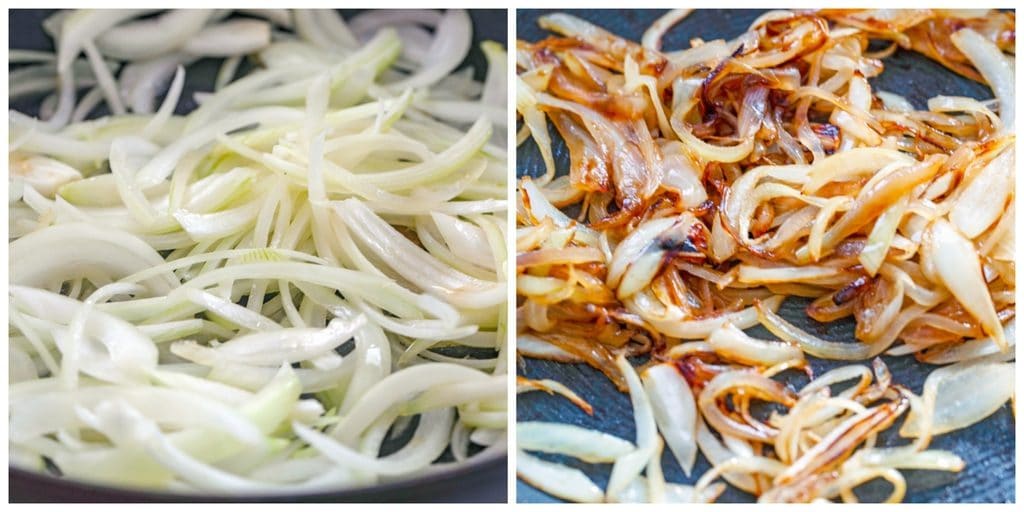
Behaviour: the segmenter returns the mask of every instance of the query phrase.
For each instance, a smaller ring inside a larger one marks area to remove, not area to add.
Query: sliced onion
[[[425,292],[439,295],[460,306],[471,308],[487,308],[505,300],[504,284],[479,280],[464,274],[442,263],[418,246],[408,240],[358,200],[350,199],[339,203],[335,207],[355,236],[383,260],[387,261],[391,268]]]
[[[997,355],[996,357],[1012,359],[1014,355],[1015,343],[1015,319],[1012,319],[1003,326],[1003,334],[1010,348],[1009,352],[1003,352],[991,337],[968,340],[947,346],[942,346],[920,352],[918,357],[922,361],[932,364],[946,364],[967,361],[989,356]]]
[[[616,496],[630,484],[641,472],[647,464],[656,448],[657,428],[650,400],[638,375],[625,357],[620,354],[616,359],[616,366],[627,384],[633,409],[637,441],[635,450],[618,458],[613,466],[606,493],[608,497]]]
[[[765,306],[757,304],[756,309],[760,323],[774,335],[787,342],[797,344],[806,353],[813,356],[829,359],[850,361],[863,360],[879,354],[886,349],[888,344],[875,343],[871,344],[856,342],[831,342],[814,336],[800,329],[788,322]]]
[[[9,160],[9,174],[12,179],[19,179],[47,198],[53,198],[59,189],[64,185],[83,179],[80,171],[60,161],[43,156],[33,156],[25,158],[18,158],[17,154],[12,154]]]
[[[1013,60],[1005,56],[994,43],[970,28],[964,28],[955,32],[950,38],[953,43],[970,61],[992,88],[994,93],[1000,104],[1000,116],[1005,131],[1011,133],[1015,132],[1015,77]]]
[[[38,318],[45,318],[69,329],[59,329],[53,334],[57,344],[67,361],[77,360],[75,372],[81,371],[103,381],[134,384],[145,381],[147,373],[157,365],[158,351],[152,340],[131,324],[117,317],[99,311],[91,310],[82,318],[81,339],[76,340],[70,329],[76,316],[84,306],[81,302],[61,295],[34,288],[12,285],[9,291],[12,301],[19,309]]]
[[[726,488],[724,484],[711,484],[699,496],[693,486],[674,483],[665,483],[663,502],[676,504],[689,503],[712,503]],[[647,478],[640,476],[614,498],[617,503],[652,503],[648,489],[649,485]]]
[[[589,463],[612,462],[636,449],[632,443],[606,433],[562,423],[538,422],[517,422],[517,446],[522,450],[567,455]]]
[[[624,299],[632,295],[649,284],[659,270],[668,250],[675,244],[680,246],[689,243],[689,234],[696,221],[692,215],[687,214],[679,217],[662,218],[649,221],[640,225],[616,247],[608,269],[608,286],[617,289],[618,298]]]
[[[658,18],[644,33],[641,42],[644,47],[659,50],[661,49],[661,40],[665,32],[688,16],[693,11],[690,9],[674,9]]]
[[[435,29],[435,36],[427,53],[427,59],[415,74],[399,82],[389,85],[395,90],[403,90],[409,88],[423,87],[434,83],[447,75],[456,68],[468,52],[472,41],[472,23],[466,10],[452,9],[445,13]]]
[[[568,363],[579,363],[584,362],[582,358],[563,349],[543,339],[527,334],[522,334],[517,337],[516,344],[516,351],[528,357],[540,359],[544,359]]]
[[[873,174],[884,166],[897,162],[912,163],[912,159],[904,154],[890,149],[878,148],[855,148],[848,151],[841,152],[815,163],[808,172],[808,179],[803,188],[804,193],[814,193],[826,184],[830,182],[851,180],[861,176]]]
[[[89,272],[95,272],[114,280],[163,263],[163,258],[147,244],[133,235],[113,229],[104,229],[85,223],[67,223],[49,227],[18,239],[10,244],[10,267],[13,284],[37,287],[48,287]],[[164,274],[142,282],[154,294],[166,294],[180,283],[172,275]],[[76,251],[67,252],[66,247],[75,247]]]
[[[750,265],[738,265],[737,270],[737,280],[742,283],[753,284],[808,282],[813,283],[827,281],[835,278],[845,271],[840,269],[824,266],[774,267],[768,268]]]
[[[916,110],[912,104],[903,96],[890,92],[876,89],[875,94],[879,99],[881,99],[886,110],[905,113],[912,112]]]
[[[237,55],[243,55],[255,52],[267,46],[270,42],[270,24],[265,22],[256,20],[229,20],[203,29],[188,40],[181,50],[192,55],[208,57],[227,57]]]
[[[899,448],[877,448],[865,450],[858,453],[856,457],[856,462],[869,466],[892,467],[894,468],[959,472],[965,467],[965,462],[957,455],[948,451],[931,449],[918,452],[914,450],[901,447]]]
[[[696,439],[697,411],[692,392],[687,382],[671,362],[648,367],[640,376],[650,401],[657,427],[685,474],[689,476],[696,460],[697,448]]]
[[[233,362],[258,366],[278,366],[283,363],[291,363],[312,358],[332,351],[350,338],[365,322],[365,318],[361,316],[351,322],[334,320],[324,329],[283,329],[240,336],[214,348],[205,347],[192,342],[180,342],[172,345],[172,352],[183,358],[211,366],[219,362]]]
[[[698,416],[697,423],[697,442],[701,452],[714,467],[722,466],[730,460],[736,457],[735,453],[713,434],[704,421]],[[746,473],[737,471],[733,472],[726,471],[720,475],[728,482],[747,493],[754,493],[758,492],[759,487],[752,476]]]
[[[900,436],[908,437],[934,436],[968,427],[991,415],[1010,399],[1014,391],[1014,363],[966,362],[940,368],[932,372],[925,381],[922,397],[925,403],[933,404],[930,419],[921,416],[929,411],[912,410],[900,430]],[[931,427],[924,432],[927,424]]]
[[[549,379],[529,379],[517,375],[516,379],[517,387],[517,393],[521,393],[531,391],[543,391],[549,394],[558,394],[564,397],[589,415],[593,415],[593,407],[586,401],[569,388],[560,382]]]
[[[905,198],[885,209],[875,222],[865,244],[858,257],[865,270],[872,276],[876,275],[884,262],[891,245],[908,206],[908,200]]]
[[[949,219],[968,239],[975,239],[997,221],[1005,212],[1007,202],[1012,200],[1015,163],[1015,148],[1009,147],[986,165],[962,191],[949,213]]]
[[[761,340],[753,338],[731,324],[727,323],[711,332],[707,342],[716,353],[730,360],[749,365],[768,367],[788,362],[803,361],[803,353],[799,347],[787,342]]]
[[[982,273],[981,266],[974,246],[947,221],[940,219],[933,223],[925,238],[923,249],[924,255],[934,267],[936,275],[960,303],[981,325],[986,334],[990,335],[1003,352],[1009,347]]]
[[[517,476],[534,487],[561,499],[578,503],[599,503],[604,501],[604,494],[599,487],[595,484],[580,470],[540,459],[520,450],[516,455],[516,468]]]
[[[720,432],[755,441],[770,441],[776,432],[772,428],[765,425],[755,426],[739,422],[722,411],[719,401],[725,395],[734,393],[753,397],[758,399],[772,401],[791,407],[795,402],[791,392],[781,384],[753,371],[743,370],[721,372],[709,381],[698,397],[698,405],[706,421],[713,427]]]
[[[841,423],[822,438],[776,477],[775,482],[780,485],[793,482],[814,473],[830,469],[868,437],[889,427],[909,406],[909,402],[901,396],[898,400],[881,405],[852,416]]]
[[[203,26],[212,15],[212,11],[203,9],[174,9],[155,17],[125,23],[106,30],[96,41],[96,45],[104,55],[130,61],[148,59],[172,52],[180,47],[201,30]]]
[[[666,335],[682,339],[690,340],[707,338],[711,332],[727,323],[731,324],[741,329],[746,329],[752,327],[758,323],[758,310],[753,306],[738,311],[725,313],[713,317],[698,319],[689,318],[679,307],[673,307],[666,310],[663,306],[656,306],[653,298],[643,293],[639,293],[627,300],[626,304],[629,309],[642,317],[660,332]],[[774,296],[763,301],[763,307],[772,310],[778,309],[783,300],[783,296]]]

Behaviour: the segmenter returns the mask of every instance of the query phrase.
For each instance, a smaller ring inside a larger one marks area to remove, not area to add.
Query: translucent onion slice
[[[766,306],[759,303],[755,306],[758,316],[759,322],[774,335],[785,341],[797,344],[805,353],[817,357],[836,360],[853,361],[864,360],[879,354],[888,347],[879,343],[873,344],[854,342],[833,342],[821,339],[798,328],[785,320]]]
[[[785,342],[755,339],[731,324],[726,324],[713,331],[708,338],[708,343],[716,353],[730,360],[739,362],[746,365],[769,367],[788,362],[803,361],[803,353],[799,347],[793,344]]]
[[[949,290],[958,301],[980,324],[985,333],[991,336],[1001,350],[1005,351],[1009,347],[985,280],[975,246],[952,225],[943,219],[937,219],[926,234],[923,249],[923,255],[934,269],[936,276]]]
[[[560,348],[547,341],[532,335],[526,334],[522,334],[517,337],[516,344],[517,352],[526,356],[539,359],[544,359],[568,363],[578,363],[583,362],[582,358]]]
[[[309,359],[328,353],[349,339],[365,322],[365,317],[359,315],[351,321],[334,319],[323,329],[300,328],[280,329],[241,336],[232,339],[214,348],[203,346],[191,341],[176,342],[171,349],[173,353],[183,358],[202,364],[211,366],[215,364],[228,362],[258,366],[278,366],[284,363],[292,363]]]
[[[464,274],[441,262],[405,237],[361,202],[355,199],[349,199],[338,203],[334,206],[353,234],[382,261],[386,261],[390,268],[425,292],[437,295],[460,307],[481,309],[492,307],[505,300],[505,287],[502,283],[480,280]]]
[[[582,503],[599,503],[604,501],[604,494],[600,488],[581,471],[564,465],[546,461],[531,455],[519,449],[516,455],[516,469],[518,477],[532,486],[554,496],[571,502]]]
[[[539,422],[517,422],[517,446],[522,450],[567,455],[589,463],[613,462],[636,449],[632,443],[612,435],[597,431],[563,423]]]
[[[154,17],[121,24],[104,31],[96,41],[96,45],[103,54],[110,57],[126,60],[141,60],[156,57],[173,51],[181,46],[191,37],[198,33],[214,12],[203,9],[174,9]]]
[[[11,283],[42,288],[58,285],[66,280],[91,272],[113,279],[118,279],[164,263],[163,258],[148,244],[132,234],[112,228],[103,228],[84,223],[65,223],[48,227],[15,240],[9,246]],[[142,282],[153,295],[165,295],[180,284],[172,273],[164,273]],[[67,252],[67,247],[74,247],[75,251]]]
[[[860,451],[849,461],[868,466],[888,467],[902,469],[934,470],[941,471],[959,472],[965,467],[965,463],[961,457],[949,451],[931,449],[917,452],[913,447],[898,447],[896,448],[873,448]]]
[[[190,38],[183,46],[184,51],[193,55],[207,57],[227,57],[239,55],[244,55],[258,51],[271,43],[271,24],[258,20],[241,19],[230,20],[214,25],[207,26]]]
[[[991,415],[1013,396],[1015,373],[1014,363],[965,362],[937,369],[930,374],[925,381],[922,397],[924,402],[932,405],[930,422],[922,416],[926,411],[912,410],[900,430],[900,436],[907,437],[933,436],[968,427]],[[927,423],[932,424],[927,432],[923,431]]]
[[[467,11],[460,9],[450,9],[444,13],[435,31],[435,36],[427,53],[427,59],[416,73],[396,83],[388,85],[395,90],[400,90],[428,86],[448,75],[462,62],[469,50],[472,43],[472,23]]]
[[[674,483],[665,483],[662,502],[675,504],[690,503],[711,503],[726,490],[725,485],[720,483],[709,485],[699,496],[693,486]],[[617,503],[651,503],[648,478],[640,476],[614,498]]]
[[[660,17],[645,31],[641,39],[641,43],[644,47],[659,50],[661,49],[661,40],[663,36],[673,25],[677,24],[689,15],[693,9],[674,9]]]
[[[620,457],[615,461],[606,491],[606,496],[614,497],[628,486],[641,472],[648,463],[656,446],[657,428],[650,400],[639,377],[633,367],[623,355],[619,355],[615,362],[627,385],[633,409],[633,414],[637,439],[636,444],[636,450]]]
[[[1003,55],[999,48],[990,40],[969,28],[964,28],[955,32],[951,37],[951,41],[968,59],[980,73],[987,83],[991,86],[1000,105],[1000,117],[1003,122],[1003,129],[1012,134],[1015,130],[1015,83],[1014,60]]]
[[[866,271],[872,276],[876,275],[885,260],[894,238],[908,206],[908,199],[904,198],[893,205],[885,209],[875,222],[872,228],[864,247],[858,255],[858,259]]]
[[[721,466],[738,455],[722,442],[719,438],[715,436],[702,419],[698,417],[697,424],[697,442],[701,452],[714,467]],[[725,471],[721,476],[729,483],[746,492],[753,494],[759,492],[759,486],[751,475],[746,473],[737,471],[731,472]]]
[[[905,154],[891,149],[874,147],[863,147],[837,153],[814,164],[807,173],[808,179],[802,188],[805,193],[814,193],[828,183],[832,182],[852,180],[865,175],[871,175],[880,169],[895,162],[913,163],[913,159]]]
[[[861,412],[845,420],[830,431],[775,478],[775,484],[787,484],[812,474],[830,469],[836,465],[867,438],[889,427],[909,406],[909,401],[902,396],[898,399]]]
[[[135,384],[146,381],[148,372],[157,366],[158,351],[152,340],[144,334],[135,326],[117,317],[100,311],[92,310],[79,321],[83,322],[81,329],[82,338],[76,344],[69,329],[84,305],[75,299],[36,288],[12,285],[9,290],[10,299],[18,309],[38,318],[44,318],[68,329],[60,329],[52,334],[65,358],[63,364],[74,359],[82,371],[98,379],[109,382]]]
[[[524,201],[530,215],[538,222],[545,218],[550,218],[556,226],[564,228],[574,228],[576,240],[590,247],[597,247],[599,236],[595,231],[586,226],[577,223],[551,204],[537,185],[531,179],[524,179],[520,183]]]
[[[697,409],[693,394],[687,382],[673,363],[664,363],[647,368],[640,376],[650,401],[657,427],[685,474],[689,476],[695,462],[697,453],[696,435],[697,421]]]
[[[25,184],[32,187],[38,192],[51,200],[63,185],[81,180],[82,176],[80,171],[60,161],[43,156],[32,156],[20,159],[16,153],[11,153],[9,161],[9,170],[10,178],[23,180]]]
[[[960,193],[949,214],[949,219],[968,239],[975,239],[1005,214],[1007,202],[1012,200],[1015,163],[1015,149],[1009,146],[980,171]]]

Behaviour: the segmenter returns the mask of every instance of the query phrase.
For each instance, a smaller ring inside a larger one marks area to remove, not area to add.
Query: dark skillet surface
[[[191,501],[214,502],[438,502],[507,503],[507,456],[501,455],[478,460],[457,469],[369,488],[305,494],[239,497],[208,495],[191,495],[130,490],[89,484],[9,467],[9,494],[11,502],[174,502]],[[40,9],[11,9],[9,13],[9,49],[53,50],[52,42],[39,25],[53,11]],[[486,60],[478,46],[483,40],[507,41],[507,15],[505,10],[471,10],[474,44],[462,67],[472,66],[478,78],[482,79],[486,71]],[[211,91],[219,67],[220,59],[202,59],[187,68],[185,89],[177,109],[180,115],[197,107],[192,99],[194,91]],[[34,115],[42,98],[37,96],[9,104],[9,108]],[[382,451],[389,453],[404,445],[411,436],[395,433],[385,444]],[[342,11],[345,18],[359,11]],[[104,112],[99,107],[93,117]]]
[[[1009,405],[1004,405],[994,414],[969,428],[937,437],[929,447],[953,451],[965,460],[966,468],[959,474],[931,471],[903,471],[907,484],[906,502],[1013,502],[1015,490],[1015,455],[1014,423]],[[594,416],[590,417],[563,399],[536,392],[520,394],[517,400],[518,421],[556,421],[601,430],[629,440],[635,439],[632,409],[627,395],[618,392],[604,375],[588,366],[563,364],[540,360],[520,358],[519,374],[532,378],[551,378],[566,384],[594,406]],[[895,92],[905,96],[919,108],[924,108],[927,98],[942,94],[989,98],[993,95],[987,86],[962,78],[920,55],[900,51],[885,61],[885,72],[872,82],[873,88]],[[690,38],[731,39],[743,32],[764,11],[746,10],[697,10],[670,31],[663,40],[663,48],[670,51],[688,47]],[[644,31],[663,11],[643,10],[564,10],[631,40],[639,41]],[[788,299],[779,314],[815,335],[833,340],[854,341],[852,320],[821,324],[810,319],[802,312],[807,300]],[[930,368],[909,357],[883,357],[892,372],[894,380],[919,394]],[[662,463],[667,481],[692,484],[710,467],[703,455],[699,456],[691,477],[687,478],[667,448]],[[545,11],[519,9],[517,13],[517,39],[533,42],[551,35],[538,27],[536,21]],[[531,139],[517,150],[517,172],[518,176],[543,174],[544,165]],[[581,469],[603,489],[607,484],[612,465],[588,464],[566,457],[542,456]],[[517,502],[551,502],[559,500],[517,480]],[[874,482],[859,488],[858,495],[864,501],[885,499],[889,491],[889,484]],[[558,168],[566,173],[569,166],[568,152],[552,127]],[[878,437],[880,446],[906,444],[897,434],[901,421]],[[750,502],[754,497],[729,486],[719,502]],[[842,364],[836,362],[810,358],[815,376]],[[747,331],[756,337],[773,338],[762,326]]]

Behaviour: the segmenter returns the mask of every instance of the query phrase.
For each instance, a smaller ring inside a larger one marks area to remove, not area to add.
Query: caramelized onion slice
[[[658,303],[656,299],[645,293],[639,293],[625,301],[628,308],[642,318],[661,333],[676,338],[687,340],[694,340],[707,338],[713,330],[729,323],[741,329],[746,329],[758,324],[758,313],[754,306],[748,307],[741,310],[725,313],[710,317],[695,319],[688,316],[681,308],[674,306],[666,308]],[[762,307],[772,311],[777,310],[785,297],[778,295],[768,298],[762,302]]]
[[[850,417],[832,430],[775,478],[775,484],[787,484],[814,473],[829,469],[844,460],[856,447],[870,436],[887,428],[909,407],[909,401],[901,395],[896,401],[886,403]]]
[[[777,432],[774,428],[760,423],[752,425],[738,420],[723,411],[721,401],[725,395],[738,394],[791,406],[795,403],[794,394],[782,384],[751,370],[735,370],[720,373],[711,380],[701,392],[698,401],[698,407],[709,424],[721,433],[755,441],[769,442]]]
[[[919,353],[918,359],[924,362],[932,364],[947,364],[973,360],[984,357],[995,356],[1002,360],[1009,360],[1014,358],[1015,352],[1015,319],[1011,319],[1003,328],[1004,336],[1010,348],[1009,352],[1003,353],[990,337],[969,340],[925,350]]]
[[[557,381],[549,379],[529,379],[525,377],[517,375],[516,379],[517,387],[517,393],[522,393],[532,391],[542,391],[552,395],[557,394],[564,397],[589,415],[593,415],[593,407],[585,400],[565,385]]]
[[[517,337],[516,345],[517,352],[527,357],[549,360],[567,363],[580,363],[584,360],[578,356],[568,352],[557,346],[545,340],[533,335],[527,334],[522,334]]]

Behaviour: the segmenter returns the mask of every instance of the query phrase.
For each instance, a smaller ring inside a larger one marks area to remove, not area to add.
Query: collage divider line
[[[508,382],[507,415],[507,499],[509,504],[516,504],[516,473],[515,468],[516,426],[516,392],[515,377],[517,369],[516,344],[516,332],[515,255],[516,223],[515,219],[516,179],[516,128],[515,90],[516,66],[515,61],[516,21],[516,8],[510,6],[506,11],[508,29],[506,38],[508,79],[507,96],[507,144],[508,148],[507,161],[508,169],[507,184],[507,232],[506,249],[507,291],[506,349]]]

